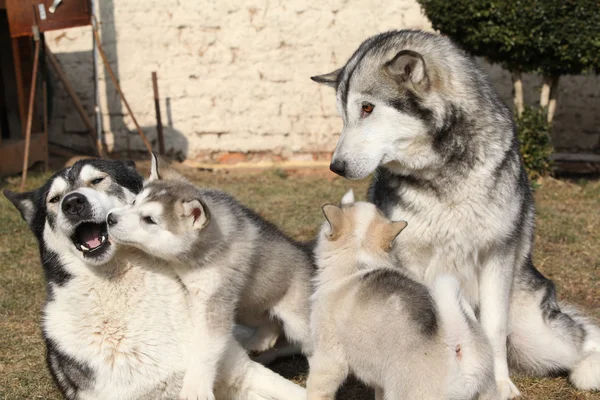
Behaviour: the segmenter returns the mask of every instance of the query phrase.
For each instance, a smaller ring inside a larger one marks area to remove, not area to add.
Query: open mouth
[[[110,246],[110,242],[108,238],[107,226],[105,222],[100,223],[88,222],[83,222],[75,230],[71,238],[76,248],[84,254],[84,256],[97,256]]]

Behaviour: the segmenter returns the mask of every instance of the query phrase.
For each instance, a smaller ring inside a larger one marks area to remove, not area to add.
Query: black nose
[[[85,196],[79,193],[74,193],[67,195],[64,199],[62,203],[62,209],[66,214],[73,215],[81,215],[88,208],[88,204],[87,200]]]
[[[334,160],[330,165],[330,170],[335,173],[343,177],[345,176],[345,173],[346,163],[342,161],[338,160]]]
[[[118,223],[117,218],[113,215],[115,214],[109,213],[107,216],[107,224],[110,226],[112,226]]]

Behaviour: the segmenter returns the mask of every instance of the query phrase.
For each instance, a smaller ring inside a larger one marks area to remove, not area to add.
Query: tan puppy
[[[473,313],[460,294],[458,280],[448,275],[442,276],[429,288],[415,281],[406,270],[392,263],[390,255],[396,236],[408,225],[403,221],[393,222],[384,217],[372,203],[355,202],[350,192],[342,201],[342,207],[327,205],[322,208],[327,220],[320,231],[315,255],[318,267],[315,292],[312,299],[311,329],[315,353],[309,358],[310,370],[307,389],[309,400],[333,399],[338,388],[350,372],[366,383],[376,388],[377,398],[382,400],[411,399],[473,399],[483,393],[489,398],[496,398],[491,347]]]

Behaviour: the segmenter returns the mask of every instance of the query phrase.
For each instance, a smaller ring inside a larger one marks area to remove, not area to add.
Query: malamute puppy
[[[118,243],[136,247],[151,255],[164,260],[173,268],[189,292],[193,316],[194,332],[189,351],[191,355],[182,393],[183,398],[212,399],[213,384],[227,349],[233,342],[232,329],[235,321],[258,328],[250,347],[262,351],[271,348],[279,336],[281,326],[288,339],[299,344],[304,351],[309,351],[309,299],[311,292],[311,279],[314,268],[309,249],[291,240],[274,226],[221,191],[196,188],[180,176],[166,176],[170,171],[159,170],[157,158],[153,157],[151,176],[132,205],[112,211],[107,218],[109,236]]]
[[[48,367],[63,395],[70,400],[89,400],[177,399],[180,392],[188,361],[197,355],[189,352],[192,327],[188,294],[175,274],[160,261],[132,247],[117,246],[107,233],[106,218],[109,210],[130,203],[142,188],[143,180],[131,162],[100,160],[84,160],[54,174],[41,188],[25,193],[3,192],[20,212],[38,240],[41,259],[47,285],[47,298],[43,309],[42,330],[47,350]],[[305,390],[249,359],[243,348],[233,345],[228,350],[227,363],[222,370],[217,385],[218,399],[272,400],[305,399]]]
[[[472,59],[443,36],[417,31],[404,30],[384,33],[365,40],[343,67],[331,73],[312,78],[336,89],[338,111],[345,123],[330,166],[333,171],[350,179],[363,178],[376,172],[368,196],[390,219],[406,218],[410,223],[405,233],[398,238],[395,256],[423,282],[430,284],[441,274],[451,274],[458,278],[464,293],[475,309],[494,350],[496,380],[503,399],[515,397],[520,393],[509,378],[508,361],[515,368],[534,375],[569,373],[572,381],[579,389],[600,389],[600,332],[597,327],[569,308],[559,305],[553,284],[534,267],[532,257],[535,210],[529,182],[521,160],[516,132],[511,112],[502,102],[486,76],[474,63]]]
[[[449,275],[438,277],[430,289],[414,280],[411,273],[395,264],[390,254],[394,241],[407,224],[403,221],[391,222],[371,203],[359,202],[353,204],[351,195],[346,195],[342,206],[324,205],[323,210],[326,220],[319,235],[315,255],[317,265],[316,286],[312,301],[311,326],[315,353],[309,358],[310,370],[307,389],[309,400],[333,399],[338,388],[351,371],[367,384],[376,387],[377,400],[424,399],[473,399],[481,393],[495,394],[492,349],[469,304],[462,301],[458,281]]]

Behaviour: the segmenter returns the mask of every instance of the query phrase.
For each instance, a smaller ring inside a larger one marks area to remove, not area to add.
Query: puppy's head
[[[179,261],[185,259],[191,252],[201,233],[210,224],[210,213],[198,190],[180,176],[173,176],[169,179],[164,178],[165,174],[161,174],[158,159],[153,155],[151,175],[144,185],[143,189],[131,205],[112,210],[107,217],[107,224],[110,237],[118,243],[136,247],[153,256],[169,261]]]
[[[340,206],[330,204],[324,205],[322,209],[326,220],[321,229],[318,239],[317,253],[323,254],[327,252],[337,253],[346,252],[353,254],[358,261],[368,264],[382,257],[387,258],[396,238],[407,225],[406,221],[390,221],[378,210],[374,204],[366,202],[355,202],[353,194],[351,190],[343,198]]]

